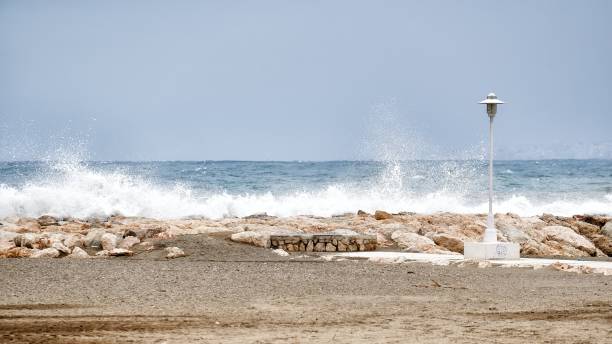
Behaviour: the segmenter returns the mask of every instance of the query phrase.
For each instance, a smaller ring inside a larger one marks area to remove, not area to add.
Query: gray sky
[[[35,159],[59,146],[88,151],[89,159],[112,160],[193,160],[216,159],[271,160],[319,160],[379,158],[391,144],[401,158],[430,158],[472,155],[486,138],[487,118],[478,101],[492,90],[509,103],[499,113],[496,123],[496,146],[501,158],[612,157],[612,1],[337,1],[0,1],[0,159]]]

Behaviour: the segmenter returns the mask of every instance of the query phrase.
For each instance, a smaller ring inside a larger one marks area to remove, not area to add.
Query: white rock
[[[125,249],[119,248],[117,248],[110,250],[108,254],[110,255],[108,256],[132,256],[134,253],[132,251]]]
[[[289,253],[282,249],[275,249],[271,251],[275,252],[274,253],[280,256],[289,256]]]
[[[140,243],[140,239],[134,236],[127,236],[120,242],[119,247],[119,248],[128,249],[137,244]]]
[[[402,256],[396,257],[381,257],[375,256],[369,258],[368,261],[376,263],[387,264],[398,264],[403,263],[407,261],[407,258]]]
[[[567,244],[590,255],[596,255],[597,250],[593,243],[586,238],[580,235],[575,232],[570,228],[562,226],[548,226],[541,229],[546,236],[547,240],[551,240]]]
[[[101,236],[100,241],[103,250],[106,250],[111,251],[116,248],[118,243],[118,239],[116,235],[111,233],[106,233]]]
[[[83,239],[82,235],[78,234],[74,235],[67,235],[64,239],[63,244],[67,247],[71,249],[72,249],[76,247],[82,248],[83,246]]]
[[[529,235],[527,234],[522,230],[515,227],[509,226],[506,227],[498,228],[499,232],[510,242],[513,242],[521,244],[527,242],[531,239]]]
[[[95,255],[95,256],[100,257],[108,257],[110,254],[111,253],[107,250],[100,250],[102,251],[98,251]]]
[[[48,248],[40,250],[35,250],[30,257],[33,258],[54,258],[59,257],[60,253],[57,249],[53,248]]]
[[[152,242],[146,241],[139,243],[138,246],[139,248],[146,251],[150,251],[154,249],[155,247],[155,246]]]
[[[54,242],[52,245],[52,247],[62,253],[69,254],[71,253],[71,250],[63,244],[60,242]]]
[[[185,254],[183,250],[177,247],[166,247],[165,250],[167,254],[166,257],[167,258],[171,259],[185,256]]]
[[[71,254],[68,255],[67,258],[90,258],[86,251],[85,251],[79,247],[74,247]]]
[[[409,232],[400,231],[396,231],[392,233],[391,239],[397,243],[399,247],[411,252],[424,252],[432,250],[435,246],[434,241],[424,236],[419,235],[415,233]]]
[[[171,232],[165,231],[167,232],[162,232],[155,235],[154,238],[158,239],[167,240],[173,238],[174,236]]]
[[[48,237],[52,245],[57,242],[62,243],[66,236],[64,233],[56,232],[50,232],[52,233],[48,233]]]
[[[33,246],[39,239],[39,235],[32,233],[23,233],[13,238],[14,242],[15,242],[16,246],[31,248],[33,248]]]
[[[606,223],[601,229],[602,234],[606,235],[607,237],[612,239],[612,221],[610,221]]]
[[[231,240],[237,242],[248,244],[261,247],[269,248],[270,244],[269,236],[270,237],[269,233],[265,233],[250,231],[245,231],[237,233],[231,235]]]

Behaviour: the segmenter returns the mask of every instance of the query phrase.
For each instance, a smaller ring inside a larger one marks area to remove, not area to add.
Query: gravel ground
[[[382,265],[363,261],[324,262],[315,258],[280,257],[268,250],[229,242],[222,234],[185,236],[157,243],[157,249],[127,258],[77,260],[61,259],[0,259],[0,342],[19,343],[119,343],[136,342],[165,343],[217,342],[238,343],[366,342],[471,343],[485,341],[489,343],[612,343],[612,277],[599,275],[585,275],[542,269],[487,268],[483,269],[434,266],[427,264]],[[172,260],[165,260],[163,245],[182,247],[189,256]]]

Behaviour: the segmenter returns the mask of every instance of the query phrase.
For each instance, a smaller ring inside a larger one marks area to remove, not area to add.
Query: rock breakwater
[[[365,249],[395,249],[413,252],[459,254],[463,252],[463,243],[481,240],[486,224],[486,215],[446,213],[426,214],[405,213],[393,214],[381,211],[373,215],[364,212],[327,217],[305,216],[277,217],[260,214],[243,218],[226,218],[217,220],[202,218],[189,218],[169,220],[116,216],[90,219],[56,218],[47,215],[39,218],[0,218],[0,257],[11,258],[41,257],[74,258],[128,256],[152,249],[155,242],[181,235],[226,232],[235,241],[257,246],[278,248],[288,251],[302,251],[301,242],[286,242],[277,237],[288,234],[319,235],[329,232],[349,230],[366,241],[354,242],[356,250]],[[521,246],[521,255],[527,257],[612,257],[612,217],[587,215],[564,217],[547,214],[531,217],[523,217],[508,213],[495,215],[499,241],[514,242]],[[331,243],[335,250],[351,250],[351,242],[333,244],[333,237]],[[304,251],[308,251],[309,243],[307,239],[304,243]],[[276,235],[277,240],[269,240]],[[312,251],[316,251],[314,241]]]

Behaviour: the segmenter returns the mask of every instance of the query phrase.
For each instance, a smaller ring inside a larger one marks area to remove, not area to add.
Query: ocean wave
[[[21,216],[37,217],[46,214],[64,217],[100,217],[116,214],[157,218],[178,218],[190,216],[203,216],[211,218],[234,216],[240,217],[256,213],[264,213],[277,216],[312,215],[327,216],[360,210],[371,212],[381,209],[391,212],[409,211],[420,213],[431,213],[443,211],[461,213],[485,213],[488,207],[486,202],[476,202],[464,195],[444,191],[416,194],[403,191],[391,191],[374,186],[369,189],[361,189],[341,184],[329,185],[318,190],[277,193],[267,192],[251,194],[234,194],[223,192],[197,194],[188,187],[179,184],[163,186],[140,177],[128,175],[120,172],[107,172],[95,171],[82,165],[67,164],[56,167],[59,173],[41,180],[31,181],[19,187],[0,185],[0,217]],[[540,201],[523,195],[514,195],[498,199],[495,204],[495,212],[510,212],[525,216],[538,215],[544,213],[569,216],[575,214],[592,213],[612,215],[612,194],[597,199]]]

